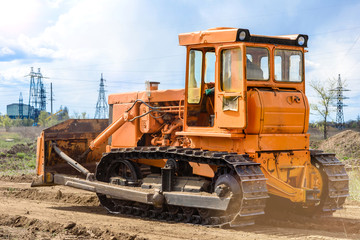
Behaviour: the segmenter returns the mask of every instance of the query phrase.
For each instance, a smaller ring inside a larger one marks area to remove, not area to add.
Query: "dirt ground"
[[[0,239],[139,239],[360,239],[360,202],[347,202],[344,209],[337,212],[331,217],[312,218],[308,217],[302,217],[288,213],[273,212],[259,219],[254,226],[235,229],[222,229],[179,223],[169,223],[158,221],[145,220],[126,216],[108,214],[100,205],[95,194],[67,187],[59,186],[30,188],[31,177],[27,176],[7,177],[2,176],[0,180]]]
[[[333,216],[321,217],[308,217],[296,215],[283,209],[270,209],[267,214],[259,218],[255,225],[236,229],[221,229],[189,224],[148,220],[120,215],[111,215],[100,205],[97,196],[93,193],[62,186],[55,186],[31,188],[30,184],[34,175],[17,174],[4,176],[0,175],[0,239],[129,239],[133,240],[148,239],[205,239],[209,240],[216,239],[280,239],[360,239],[360,201],[347,200],[343,210],[335,212]],[[335,135],[326,141],[319,143],[323,149],[330,150],[345,149],[337,154],[351,154],[350,158],[345,160],[351,171],[358,171],[358,168],[354,168],[354,162],[358,167],[360,136],[358,132],[346,131]],[[17,171],[11,164],[3,164],[11,159],[13,163],[17,163],[17,153],[22,152],[29,155],[34,154],[36,144],[29,143],[25,144],[18,144],[5,151],[0,158],[1,167]]]
[[[323,151],[335,153],[338,158],[359,158],[360,154],[360,132],[358,132],[350,130],[346,130],[328,138],[319,145],[319,149],[323,150]]]

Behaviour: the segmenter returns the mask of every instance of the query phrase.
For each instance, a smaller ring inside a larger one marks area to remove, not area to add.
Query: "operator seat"
[[[263,72],[260,67],[256,64],[255,64],[247,58],[247,64],[246,71],[247,69],[246,76],[247,74],[247,79],[253,79],[262,80],[264,79],[263,74]]]

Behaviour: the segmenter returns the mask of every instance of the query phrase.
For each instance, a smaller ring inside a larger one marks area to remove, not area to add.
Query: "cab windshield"
[[[247,80],[261,80],[259,81],[269,80],[269,52],[267,48],[259,47],[246,47],[246,74]]]

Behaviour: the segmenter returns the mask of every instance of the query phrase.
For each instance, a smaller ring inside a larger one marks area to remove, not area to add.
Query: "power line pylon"
[[[34,119],[37,118],[38,114],[36,110],[37,108],[38,110],[38,92],[37,85],[35,85],[35,79],[37,76],[37,75],[34,71],[32,66],[29,74],[24,77],[30,76],[30,86],[29,97],[29,101],[28,114],[27,112],[28,118]]]
[[[341,130],[344,129],[344,125],[345,123],[344,118],[343,107],[344,107],[348,106],[344,104],[343,101],[344,99],[348,99],[348,97],[345,97],[343,94],[344,91],[351,91],[343,87],[343,83],[339,73],[338,78],[337,86],[335,89],[331,89],[331,91],[335,91],[336,93],[335,99],[336,99],[337,114],[336,117],[336,127]]]
[[[94,118],[97,119],[104,119],[108,118],[108,105],[105,96],[105,92],[104,83],[103,74],[101,74],[100,85],[98,100],[96,106],[96,110]]]
[[[40,68],[38,68],[37,79],[38,93],[39,111],[46,111],[46,93],[44,85],[42,79],[44,78],[40,71]]]
[[[30,77],[30,81],[29,102],[29,106],[27,116],[28,114],[28,118],[34,119],[36,124],[39,115],[41,111],[46,111],[46,93],[44,85],[42,79],[45,78],[41,73],[39,67],[37,73],[34,72],[33,67],[31,67],[31,70],[29,74],[24,77]],[[36,79],[36,85],[35,82],[35,77]]]

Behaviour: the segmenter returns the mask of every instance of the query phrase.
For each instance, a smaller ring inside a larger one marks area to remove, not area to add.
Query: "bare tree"
[[[317,114],[321,116],[323,121],[323,127],[324,139],[327,139],[328,135],[327,124],[328,119],[331,112],[331,106],[334,101],[334,96],[335,98],[336,93],[335,91],[331,91],[331,89],[334,89],[335,84],[336,80],[330,80],[324,83],[317,81],[312,81],[310,82],[310,86],[314,89],[319,99],[318,103],[316,104],[311,104],[311,109],[315,111],[316,113]]]

